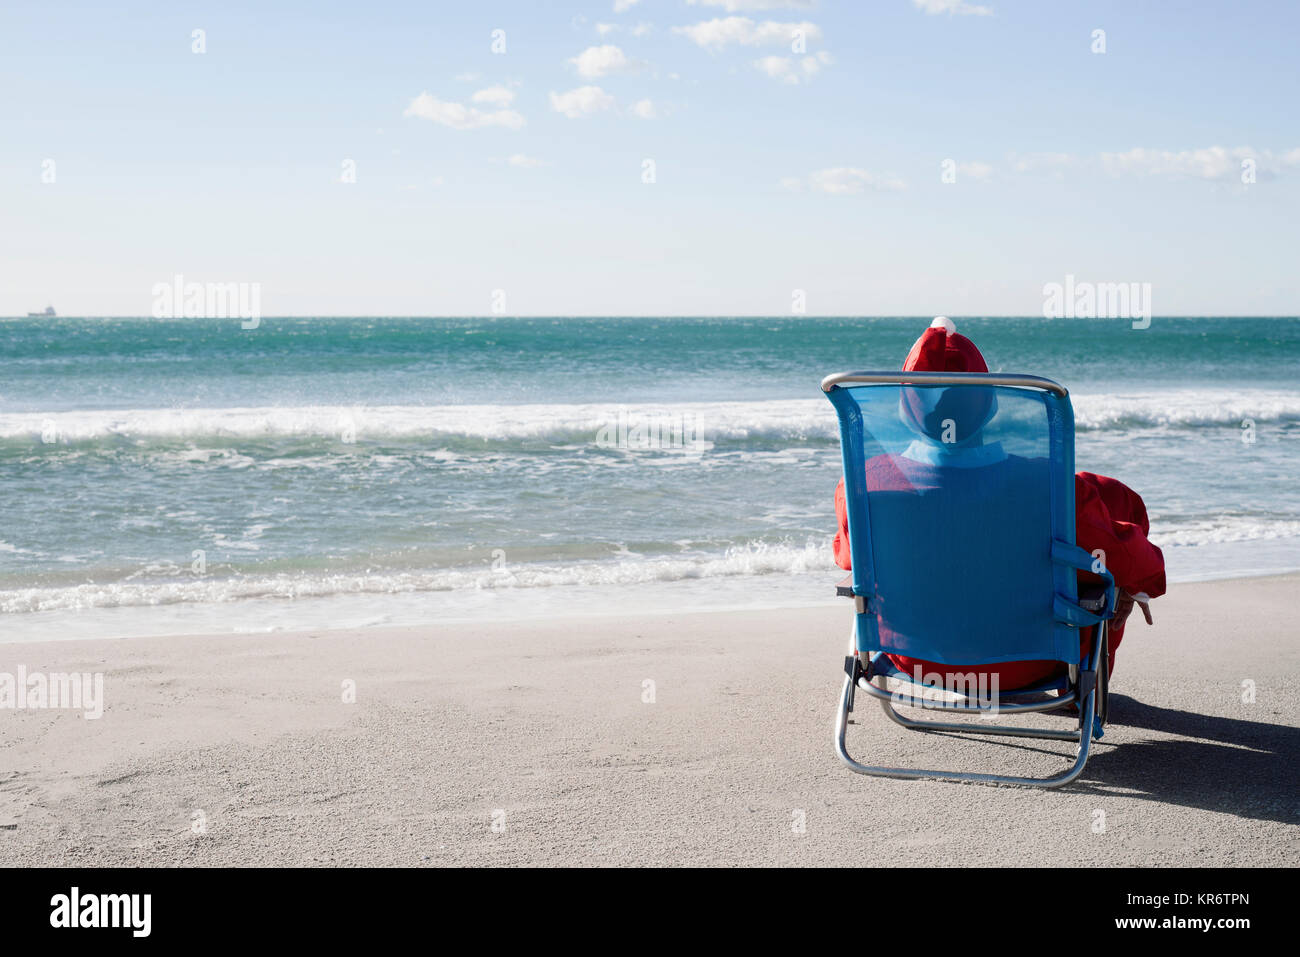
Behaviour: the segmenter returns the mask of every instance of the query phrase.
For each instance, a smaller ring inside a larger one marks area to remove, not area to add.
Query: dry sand
[[[832,750],[831,730],[850,615],[848,602],[828,598],[826,608],[597,619],[252,636],[180,637],[0,645],[0,671],[103,671],[106,707],[99,721],[65,710],[0,710],[0,864],[355,865],[866,864],[1296,865],[1300,860],[1300,660],[1295,623],[1300,577],[1180,585],[1154,604],[1154,628],[1133,619],[1116,668],[1111,726],[1079,782],[1055,792],[863,778],[838,765]],[[863,702],[850,729],[850,750],[877,762],[1050,774],[1066,766],[1070,745],[1009,739],[974,740],[905,731]],[[343,682],[355,681],[356,703],[343,702]],[[1255,702],[1242,701],[1246,680],[1255,682]]]

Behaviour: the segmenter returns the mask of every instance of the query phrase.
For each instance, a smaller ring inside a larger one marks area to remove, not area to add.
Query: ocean
[[[833,602],[833,493],[840,467],[835,415],[817,385],[831,371],[897,368],[927,318],[493,318],[265,318],[251,330],[235,319],[11,319],[0,327],[0,641],[120,635],[260,631],[617,613],[624,615]],[[1118,477],[1143,494],[1173,582],[1300,569],[1300,320],[1291,318],[1155,318],[1146,330],[1121,319],[957,318],[994,370],[1048,376],[1069,386],[1076,411],[1078,468]]]

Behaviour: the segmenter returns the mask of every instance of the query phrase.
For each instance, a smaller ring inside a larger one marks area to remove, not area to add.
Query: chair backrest
[[[978,665],[1027,660],[1079,661],[1078,623],[1062,620],[1060,596],[1073,605],[1077,596],[1075,572],[1057,552],[1074,551],[1073,413],[1066,390],[1046,379],[996,374],[854,373],[828,377],[822,385],[839,416],[855,594],[867,598],[858,615],[858,651],[883,651],[945,664]]]

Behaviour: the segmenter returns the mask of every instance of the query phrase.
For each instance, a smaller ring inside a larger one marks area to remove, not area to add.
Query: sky
[[[159,282],[256,283],[265,315],[791,315],[1037,315],[1048,283],[1148,282],[1154,315],[1295,315],[1300,312],[1300,70],[1295,69],[1300,2],[1068,2],[1064,0],[595,0],[591,2],[367,2],[59,3],[4,0],[0,27],[0,316],[54,307],[63,315],[150,315]]]

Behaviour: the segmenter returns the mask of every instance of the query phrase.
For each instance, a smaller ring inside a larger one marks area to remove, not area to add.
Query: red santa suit
[[[1165,593],[1164,561],[1160,549],[1148,540],[1149,524],[1142,497],[1116,479],[1081,471],[1075,477],[1076,517],[1076,544],[1091,552],[1102,549],[1106,565],[1121,592],[1155,598]],[[902,371],[988,372],[986,362],[972,341],[956,332],[951,321],[938,318],[912,347]],[[909,674],[919,665],[925,673],[970,672],[997,678],[999,687],[1006,689],[1022,688],[1058,675],[1064,665],[1054,661],[1029,661],[979,667],[938,664],[891,654],[891,662]],[[834,494],[839,527],[834,540],[835,561],[841,567],[850,571],[851,566],[844,484],[842,478]],[[1130,601],[1126,598],[1119,614],[1109,627],[1110,666],[1113,671],[1115,652],[1122,639]],[[877,488],[886,463],[867,465],[869,487]],[[1091,628],[1084,633],[1084,654],[1091,650]],[[1080,572],[1080,581],[1100,581],[1090,573]]]

